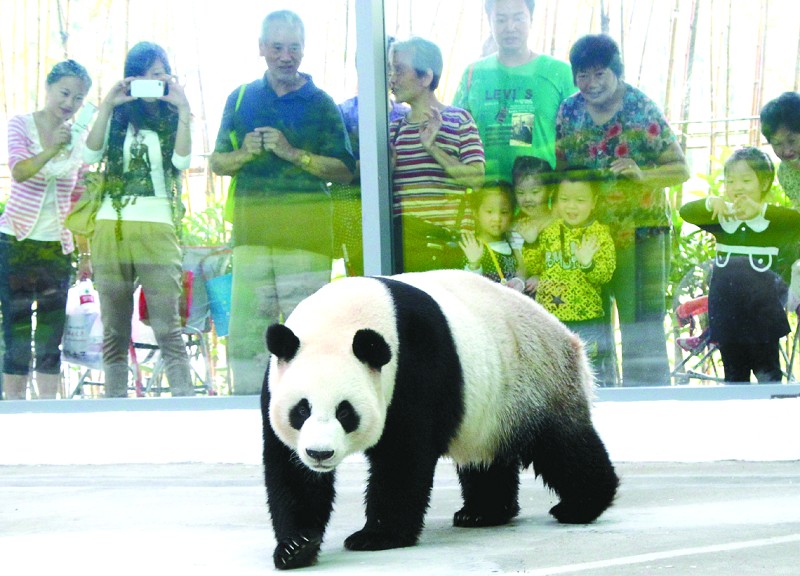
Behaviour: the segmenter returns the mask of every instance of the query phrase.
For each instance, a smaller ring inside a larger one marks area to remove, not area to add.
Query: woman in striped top
[[[410,104],[410,111],[403,117],[391,122],[389,133],[393,154],[393,203],[395,216],[413,216],[434,224],[456,230],[473,228],[471,215],[467,208],[466,189],[478,189],[483,185],[484,171],[484,150],[475,122],[467,111],[440,103],[433,92],[438,85],[443,66],[441,52],[434,43],[415,37],[408,40],[395,42],[390,49],[390,87],[397,101]],[[403,239],[407,255],[409,250]],[[406,261],[405,271],[409,271]]]
[[[75,250],[75,238],[62,226],[71,206],[83,190],[83,136],[71,129],[70,121],[81,106],[92,82],[85,68],[72,59],[56,64],[47,76],[45,104],[41,110],[12,117],[8,125],[9,166],[12,176],[10,195],[0,221],[0,300],[5,348],[3,363],[3,385],[6,399],[25,399],[31,365],[35,370],[39,398],[55,398],[60,384],[60,345],[65,321],[66,299],[72,270],[70,254]],[[31,347],[32,323],[32,304],[36,302],[36,327]],[[82,263],[80,273],[89,276],[88,263]]]

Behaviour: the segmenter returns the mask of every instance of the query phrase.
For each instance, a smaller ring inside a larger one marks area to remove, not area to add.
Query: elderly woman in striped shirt
[[[443,66],[441,52],[435,44],[422,38],[413,37],[407,40],[395,42],[390,49],[389,83],[397,102],[406,103],[411,107],[408,113],[390,123],[389,133],[393,154],[393,210],[396,217],[403,216],[403,226],[411,225],[415,219],[459,232],[463,229],[472,230],[474,226],[467,200],[467,190],[482,188],[485,169],[484,149],[476,124],[467,110],[441,104],[434,93],[438,85]],[[412,252],[414,247],[405,228],[403,234],[405,272],[421,270],[419,260]],[[462,258],[460,250],[456,247],[458,268]]]
[[[71,127],[71,120],[83,103],[92,82],[85,68],[72,59],[56,64],[47,76],[45,105],[41,110],[12,117],[8,126],[9,166],[12,176],[10,195],[0,221],[0,301],[5,349],[3,361],[3,385],[6,399],[25,399],[31,365],[35,371],[39,398],[55,398],[60,384],[60,344],[65,321],[66,298],[72,270],[71,257],[76,241],[63,224],[72,203],[83,190],[83,136]],[[87,261],[79,265],[82,277],[92,275]],[[32,331],[32,305],[36,302],[36,329]]]

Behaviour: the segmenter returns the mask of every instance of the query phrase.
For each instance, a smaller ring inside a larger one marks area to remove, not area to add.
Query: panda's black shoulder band
[[[378,370],[388,363],[391,359],[391,351],[388,345],[382,336],[373,330],[369,329],[361,329],[356,332],[353,338],[352,348],[354,354],[361,362],[365,363],[372,368]]]
[[[266,341],[268,350],[281,360],[289,362],[294,357],[298,350],[300,345],[300,341],[291,329],[282,324],[272,324],[268,329],[266,335]]]

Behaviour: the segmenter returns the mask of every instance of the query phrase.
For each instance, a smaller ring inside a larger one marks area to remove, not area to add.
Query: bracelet
[[[85,258],[91,258],[91,253],[86,252],[82,252],[78,254],[77,257],[78,262],[82,261]]]

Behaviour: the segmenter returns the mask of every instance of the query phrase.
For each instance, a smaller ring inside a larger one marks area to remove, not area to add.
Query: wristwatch
[[[304,151],[303,151],[300,156],[299,160],[299,164],[302,168],[306,168],[311,164],[312,156],[308,152]]]

